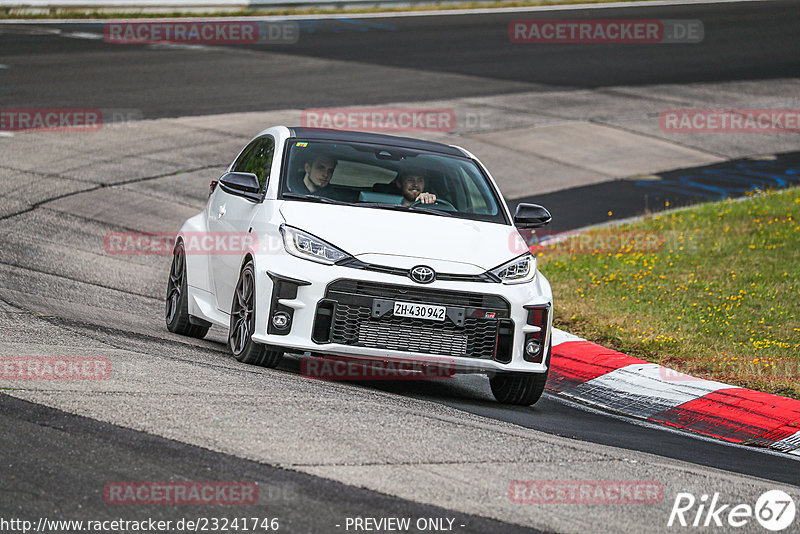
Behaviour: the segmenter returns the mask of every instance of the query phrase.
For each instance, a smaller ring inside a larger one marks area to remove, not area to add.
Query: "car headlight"
[[[279,228],[282,234],[285,249],[288,253],[301,258],[329,265],[351,256],[323,240],[296,228],[284,224]]]
[[[528,253],[489,271],[494,275],[500,279],[503,283],[512,284],[524,283],[533,280],[536,274],[536,259],[532,254]]]

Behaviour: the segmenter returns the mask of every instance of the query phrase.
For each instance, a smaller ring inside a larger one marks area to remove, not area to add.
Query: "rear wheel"
[[[493,394],[498,402],[506,404],[530,406],[536,403],[543,393],[549,372],[551,353],[551,346],[549,346],[546,360],[547,370],[543,373],[499,373],[490,378],[490,386]]]
[[[253,263],[251,259],[245,265],[241,272],[236,288],[231,309],[231,317],[228,342],[229,347],[238,361],[245,363],[273,368],[279,364],[283,356],[283,352],[257,343],[252,340],[255,324],[255,274]]]
[[[165,309],[165,319],[168,330],[178,334],[198,338],[203,338],[211,327],[204,324],[193,324],[188,311],[188,298],[185,253],[183,242],[179,241],[173,252],[173,258],[167,287]]]

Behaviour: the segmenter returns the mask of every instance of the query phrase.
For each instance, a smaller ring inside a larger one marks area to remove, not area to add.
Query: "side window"
[[[262,191],[264,190],[268,182],[271,167],[273,159],[275,146],[274,140],[271,136],[267,136],[255,140],[247,147],[235,164],[233,171],[252,173],[257,176]]]
[[[490,202],[491,195],[485,182],[481,181],[479,185],[470,175],[464,176],[463,182],[465,185],[470,214],[471,213],[494,215],[497,214],[498,210],[494,202]]]

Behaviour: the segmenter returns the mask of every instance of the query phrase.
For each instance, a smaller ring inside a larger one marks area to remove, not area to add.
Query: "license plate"
[[[394,302],[393,315],[401,317],[415,318],[438,321],[444,321],[446,317],[446,306],[440,306],[402,302]]]

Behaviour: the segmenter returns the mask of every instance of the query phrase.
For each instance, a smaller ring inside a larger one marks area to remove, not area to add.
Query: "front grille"
[[[421,324],[392,324],[388,322],[372,321],[361,323],[358,333],[358,342],[366,346],[380,346],[388,349],[399,350],[406,350],[414,352],[451,355],[456,356],[468,353],[468,338],[465,333],[441,331],[444,329]]]
[[[499,296],[382,284],[351,280],[340,280],[328,285],[325,302],[335,302],[329,337],[329,342],[347,345],[430,354],[488,359],[494,358],[501,321],[509,317],[509,307],[507,302]],[[431,304],[465,308],[467,314],[462,327],[450,321],[437,322],[411,318],[397,317],[389,313],[379,317],[373,317],[372,302],[374,298]],[[494,318],[484,318],[487,312],[494,314]]]

